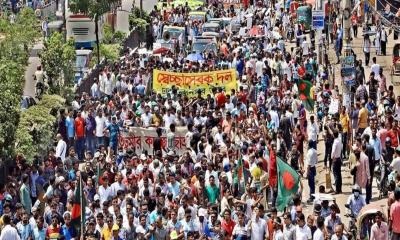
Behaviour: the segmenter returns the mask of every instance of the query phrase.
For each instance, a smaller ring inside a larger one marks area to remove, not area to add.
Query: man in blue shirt
[[[65,122],[67,130],[67,136],[68,140],[67,141],[68,149],[72,146],[74,146],[74,135],[75,137],[74,124],[73,111],[70,111],[68,114],[68,115],[65,120]]]
[[[77,237],[77,232],[75,228],[71,225],[71,216],[70,212],[65,212],[63,216],[65,224],[63,225],[61,230],[65,240],[70,240]]]
[[[114,115],[112,118],[112,123],[105,129],[109,131],[110,135],[110,143],[109,147],[115,152],[113,153],[117,153],[118,145],[119,127],[119,126],[117,123],[117,119]]]
[[[22,221],[21,221],[17,223],[16,227],[20,236],[22,240],[25,240],[32,239],[34,235],[33,234],[33,229],[31,225],[29,223],[29,217],[28,213],[24,213],[22,217]]]

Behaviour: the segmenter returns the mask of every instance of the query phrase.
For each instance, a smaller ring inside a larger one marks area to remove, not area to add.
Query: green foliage
[[[126,37],[126,33],[121,31],[116,31],[114,34],[113,38],[114,38],[115,43],[120,43],[120,44],[124,41]]]
[[[28,60],[30,49],[35,42],[35,39],[41,35],[40,24],[34,14],[33,10],[29,8],[23,8],[16,17],[14,23],[10,23],[8,19],[4,15],[0,17],[0,73],[0,88],[0,158],[5,159],[10,158],[14,155],[14,150],[16,130],[20,117],[20,103],[25,77],[24,79],[25,70]]]
[[[104,30],[103,35],[103,42],[108,44],[112,42],[113,40],[113,34],[112,27],[110,25],[106,24],[104,27],[103,32]]]
[[[134,6],[129,17],[130,30],[131,29],[135,28],[142,32],[146,30],[147,27],[151,21],[150,17],[148,13],[144,11],[142,11],[138,8]]]
[[[74,41],[71,39],[64,43],[63,34],[56,32],[44,43],[44,47],[41,58],[42,64],[48,78],[49,88],[50,93],[60,94],[64,96],[63,89],[73,86],[74,76],[74,67],[76,55],[74,45]]]
[[[35,106],[29,108],[21,114],[20,120],[16,131],[15,152],[18,154],[23,154],[27,160],[31,163],[35,155],[44,155],[48,150],[49,146],[51,146],[53,140],[56,120],[56,114],[58,110],[64,106],[65,101],[61,96],[55,95],[44,95],[41,101]]]
[[[113,62],[117,60],[119,58],[121,49],[122,48],[120,44],[101,44],[100,47],[100,54],[102,57],[102,59],[106,59],[109,61]],[[96,64],[95,62],[97,58],[97,49],[95,49],[94,52],[94,56],[91,60],[90,67],[92,67]]]
[[[101,42],[108,44],[112,44],[117,43],[121,44],[125,38],[126,36],[126,34],[125,33],[121,31],[116,31],[114,34],[110,25],[106,24],[104,27],[103,41]]]

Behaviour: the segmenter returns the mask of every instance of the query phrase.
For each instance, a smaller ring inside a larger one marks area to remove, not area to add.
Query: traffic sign
[[[313,10],[312,13],[312,23],[313,29],[318,30],[323,30],[324,28],[324,11],[322,10]]]

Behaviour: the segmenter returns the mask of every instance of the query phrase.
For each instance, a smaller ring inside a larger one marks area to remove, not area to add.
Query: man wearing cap
[[[101,238],[99,231],[96,230],[95,225],[96,225],[95,220],[94,218],[90,218],[87,225],[86,232],[84,234],[84,238],[88,240],[97,240]]]

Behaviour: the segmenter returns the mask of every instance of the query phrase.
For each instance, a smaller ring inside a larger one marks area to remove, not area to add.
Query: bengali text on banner
[[[124,131],[120,133],[119,140],[119,144],[124,150],[129,148],[133,150],[138,154],[142,153],[144,149],[147,150],[148,154],[153,155],[153,143],[155,138],[157,137],[156,128],[150,127],[151,128],[134,127],[130,127],[128,131]],[[185,140],[185,136],[187,132],[187,127],[177,127],[175,134],[175,153],[179,154],[183,154],[186,150]],[[162,146],[166,147],[167,141],[166,134],[167,136],[167,130],[164,128],[162,128],[162,137],[161,135]]]
[[[224,91],[230,93],[231,89],[237,90],[237,86],[236,73],[235,69],[228,69],[226,70],[215,71],[196,73],[180,73],[165,71],[157,70],[153,70],[153,90],[160,94],[165,95],[171,90],[172,86],[176,86],[178,89],[178,91],[191,97],[197,96],[197,92],[200,90],[203,94],[210,94],[213,88],[223,88]]]

